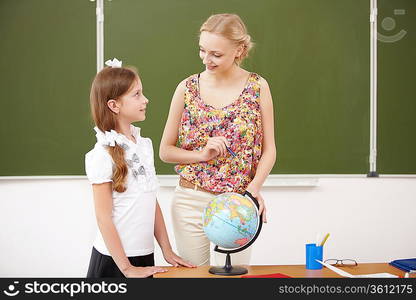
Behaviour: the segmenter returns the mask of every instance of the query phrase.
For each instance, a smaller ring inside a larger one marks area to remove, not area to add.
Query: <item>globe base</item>
[[[210,273],[216,275],[230,276],[246,274],[248,271],[246,268],[237,266],[233,267],[231,264],[231,259],[230,252],[224,251],[223,250],[223,254],[225,252],[226,253],[226,257],[225,266],[223,267],[211,267],[209,270]],[[220,252],[216,246],[215,251],[216,251]]]
[[[238,275],[242,275],[247,273],[248,272],[246,268],[235,266],[237,267],[230,266],[232,267],[227,267],[223,266],[225,267],[211,267],[209,270],[210,273],[216,275],[231,276]]]

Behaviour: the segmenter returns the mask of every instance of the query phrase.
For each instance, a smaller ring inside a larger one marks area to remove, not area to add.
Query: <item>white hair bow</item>
[[[116,143],[121,146],[123,143],[123,137],[114,130],[108,131],[103,132],[96,127],[95,126],[96,135],[97,139],[101,144],[106,146],[115,147]]]
[[[117,60],[119,59],[114,58],[111,60],[107,60],[105,63],[105,65],[109,66],[113,68],[119,67],[120,69],[122,66],[122,61]]]

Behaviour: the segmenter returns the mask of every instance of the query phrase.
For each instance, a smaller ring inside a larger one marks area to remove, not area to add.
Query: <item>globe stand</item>
[[[246,274],[248,271],[246,268],[237,266],[233,267],[231,264],[231,258],[230,253],[226,253],[226,259],[224,267],[211,267],[209,270],[210,273],[216,275],[230,276]]]

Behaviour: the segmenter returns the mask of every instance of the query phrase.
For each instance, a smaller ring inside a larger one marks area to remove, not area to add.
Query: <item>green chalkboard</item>
[[[416,168],[416,86],[415,82],[416,58],[416,1],[408,0],[379,0],[378,32],[382,35],[379,39],[378,46],[378,169],[380,173],[389,174],[416,174]]]
[[[42,175],[78,175],[85,174],[83,156],[90,147],[94,137],[90,129],[89,102],[89,87],[96,70],[95,3],[83,0],[59,1],[52,0],[28,1],[1,0],[0,5],[0,82],[2,113],[0,120],[1,153],[0,158],[0,175],[5,176]]]
[[[158,174],[174,174],[172,165],[161,162],[158,157],[159,144],[172,96],[177,84],[188,75],[203,71],[203,66],[198,56],[198,30],[202,22],[213,13],[231,12],[239,14],[245,22],[256,45],[245,65],[246,70],[257,72],[268,80],[274,100],[277,153],[277,161],[271,173],[276,174],[364,174],[368,173],[370,94],[370,50],[369,1],[355,0],[230,0],[226,1],[214,0],[119,0],[105,1],[104,58],[118,57],[126,65],[136,65],[142,78],[145,94],[150,100],[146,122],[136,124],[142,128],[142,135],[152,138],[155,151],[155,163]],[[32,1],[1,0],[0,5],[0,51],[2,116],[0,125],[0,137],[2,141],[0,176],[25,175],[84,175],[84,155],[95,143],[92,120],[89,114],[89,87],[96,70],[96,48],[95,2],[83,0],[59,1],[50,0]],[[416,151],[407,124],[414,125],[414,118],[403,106],[387,101],[390,106],[381,106],[380,119],[387,126],[398,126],[396,134],[386,135],[380,133],[384,125],[379,127],[380,141],[378,147],[385,173],[416,173],[415,159],[408,156],[413,164],[412,168],[403,161],[396,165],[395,158]],[[400,59],[414,47],[414,32],[411,40],[410,25],[415,29],[414,22],[407,19],[408,38],[400,47]],[[409,85],[397,95],[405,105],[411,105],[414,89]],[[393,74],[395,85],[385,84],[380,92],[386,95],[403,82]],[[386,48],[384,58],[390,65],[389,69],[400,68],[391,61],[395,54]],[[393,116],[385,114],[383,110],[393,110],[400,122],[401,113],[407,114],[405,124],[400,125]],[[391,145],[402,136],[400,149]],[[413,67],[409,66],[406,76],[415,69],[413,57]],[[410,0],[400,2],[413,7]],[[388,6],[390,1],[379,1]]]
[[[226,12],[238,13],[245,22],[256,44],[255,48],[245,67],[260,74],[268,80],[274,97],[277,152],[277,160],[272,173],[298,173],[302,174],[317,173],[366,173],[368,169],[369,133],[369,5],[367,1],[316,0],[312,1],[298,0],[275,1],[265,0],[252,1],[192,0],[169,1],[153,0],[133,1],[120,0],[109,2],[105,12],[105,57],[120,57],[125,62],[138,66],[148,96],[152,102],[148,111],[148,120],[142,126],[144,133],[154,137],[154,147],[158,148],[173,91],[178,83],[188,75],[202,71],[203,66],[198,56],[198,31],[201,24],[210,14]],[[166,164],[157,159],[156,164],[160,173],[172,173],[172,165]]]

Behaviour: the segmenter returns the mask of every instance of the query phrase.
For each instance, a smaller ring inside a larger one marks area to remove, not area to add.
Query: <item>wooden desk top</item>
[[[252,266],[245,266],[248,270],[248,273],[244,275],[263,275],[277,273],[284,274],[296,278],[336,278],[343,277],[324,267],[320,270],[307,270],[304,265],[286,265],[276,266],[272,265]],[[201,266],[196,268],[176,267],[163,267],[169,270],[167,272],[154,274],[154,278],[240,278],[242,275],[234,276],[221,276],[210,274],[208,270],[212,266]],[[387,263],[362,263],[357,266],[349,267],[344,266],[339,268],[349,273],[356,275],[361,274],[384,273],[389,273],[403,277],[405,272],[391,266]]]

